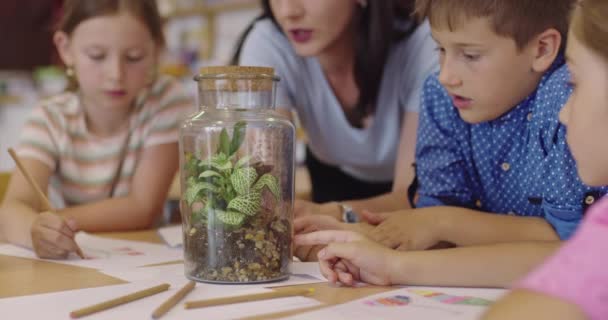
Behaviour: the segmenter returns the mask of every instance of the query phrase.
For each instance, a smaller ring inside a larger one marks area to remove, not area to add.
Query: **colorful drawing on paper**
[[[408,305],[410,302],[410,298],[406,296],[400,295],[395,295],[397,296],[387,297],[383,297],[371,300],[364,300],[363,303],[369,306],[395,307],[399,307]]]
[[[492,305],[493,301],[481,298],[476,297],[451,295],[440,292],[425,290],[408,289],[408,291],[421,296],[435,300],[435,301],[447,304],[463,305],[480,306],[487,306]]]
[[[109,259],[113,257],[122,256],[140,256],[145,254],[142,252],[127,246],[123,247],[117,247],[109,249],[90,248],[86,247],[82,247],[84,253],[87,259]]]

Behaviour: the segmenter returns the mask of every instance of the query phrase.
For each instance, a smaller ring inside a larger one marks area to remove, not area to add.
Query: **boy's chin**
[[[487,115],[481,114],[472,110],[458,110],[458,112],[462,120],[470,124],[477,124],[494,120],[493,118]]]

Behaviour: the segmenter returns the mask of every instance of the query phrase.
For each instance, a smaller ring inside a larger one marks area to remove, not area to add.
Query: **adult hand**
[[[295,218],[310,215],[323,215],[332,217],[336,219],[341,219],[341,210],[339,206],[336,202],[330,202],[322,204],[319,204],[304,200],[296,199],[294,206],[294,214]]]

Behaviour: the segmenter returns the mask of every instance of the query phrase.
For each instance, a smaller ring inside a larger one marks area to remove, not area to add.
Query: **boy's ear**
[[[543,73],[549,69],[555,60],[560,51],[560,48],[563,40],[561,34],[555,29],[548,29],[534,38],[532,45],[534,60],[532,66],[533,71]]]
[[[74,59],[70,50],[70,39],[66,32],[58,31],[54,33],[53,39],[54,43],[61,58],[65,65],[69,66],[73,66],[73,61]]]

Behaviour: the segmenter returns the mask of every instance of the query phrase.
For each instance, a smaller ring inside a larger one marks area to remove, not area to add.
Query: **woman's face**
[[[600,186],[608,184],[608,94],[608,64],[604,58],[594,51],[585,46],[576,36],[571,33],[568,40],[567,57],[568,65],[572,75],[571,80],[573,88],[573,92],[567,104],[560,112],[560,121],[567,126],[567,142],[577,163],[577,167],[580,178],[584,183],[594,186]]]
[[[316,56],[345,41],[351,41],[354,36],[355,29],[353,25],[354,17],[360,6],[357,0],[270,0],[271,10],[281,28],[290,41],[299,56]]]

